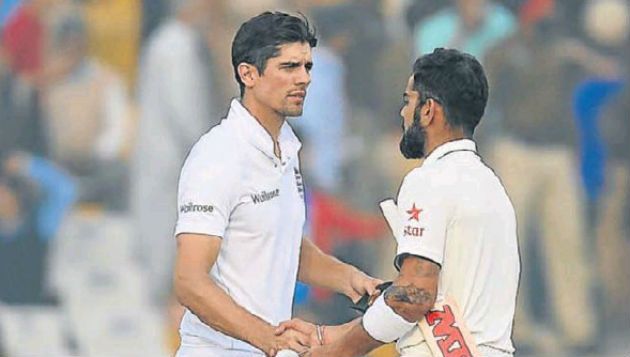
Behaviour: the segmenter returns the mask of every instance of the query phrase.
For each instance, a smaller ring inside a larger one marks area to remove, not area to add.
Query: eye
[[[297,65],[294,63],[284,63],[280,65],[280,68],[284,70],[290,70],[294,69]]]

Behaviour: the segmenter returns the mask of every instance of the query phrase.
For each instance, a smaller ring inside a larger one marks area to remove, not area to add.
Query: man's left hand
[[[380,293],[376,287],[384,281],[369,276],[363,272],[355,268],[351,273],[349,279],[349,288],[346,294],[351,300],[355,303],[359,301],[363,295],[367,294],[371,296]]]

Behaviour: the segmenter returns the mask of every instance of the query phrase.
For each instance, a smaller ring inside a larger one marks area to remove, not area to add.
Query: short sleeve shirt
[[[272,138],[238,100],[233,100],[227,118],[208,132],[194,145],[181,172],[178,197],[179,211],[175,234],[190,233],[222,237],[222,242],[218,258],[210,273],[214,281],[238,304],[271,324],[276,324],[291,318],[293,294],[295,286],[305,217],[304,190],[298,156],[301,145],[288,124],[284,122],[279,138],[282,158],[275,157]],[[188,310],[181,324],[182,335],[201,339],[214,346],[231,350],[258,352],[254,347],[219,332],[206,325]]]
[[[457,140],[439,146],[428,156],[420,167],[415,169],[406,176],[401,186],[397,202],[403,225],[397,253],[399,258],[402,254],[411,254],[423,257],[440,265],[441,271],[438,286],[438,300],[450,296],[458,302],[467,325],[477,344],[509,352],[514,351],[511,335],[520,267],[517,243],[515,214],[511,203],[501,183],[493,171],[486,166],[476,152],[476,144],[470,140]],[[432,356],[418,328],[414,329],[398,341],[398,347],[403,355]]]

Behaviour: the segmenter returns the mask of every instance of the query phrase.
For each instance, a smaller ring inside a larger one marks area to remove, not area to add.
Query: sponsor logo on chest
[[[254,204],[259,204],[273,199],[277,197],[279,197],[279,189],[274,189],[276,190],[268,191],[262,191],[256,194],[251,194],[250,196]]]

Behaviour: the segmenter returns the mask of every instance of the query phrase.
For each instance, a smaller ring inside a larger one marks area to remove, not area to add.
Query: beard
[[[306,97],[304,98],[301,103],[297,103],[287,100],[283,103],[281,108],[276,112],[286,118],[287,117],[299,117],[303,115],[304,105]]]
[[[284,117],[299,117],[303,115],[303,107],[286,107],[277,112]]]
[[[404,119],[402,125],[403,134],[399,146],[401,152],[406,159],[419,159],[425,157],[425,152],[426,132],[423,127],[420,126],[420,121],[419,112],[415,110],[413,121],[411,126],[405,130],[404,125]]]

